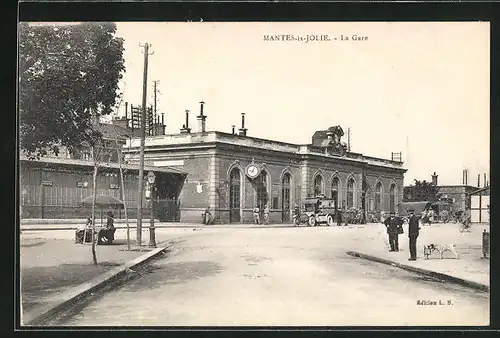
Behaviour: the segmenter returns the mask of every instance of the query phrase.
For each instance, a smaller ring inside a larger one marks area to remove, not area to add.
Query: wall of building
[[[282,179],[285,172],[290,174],[291,178],[290,190],[290,209],[293,209],[293,204],[300,202],[300,172],[299,165],[291,162],[290,158],[286,156],[274,156],[264,152],[258,153],[249,153],[245,151],[230,151],[220,150],[216,157],[218,160],[218,182],[220,194],[218,195],[220,208],[220,221],[224,223],[229,221],[230,203],[230,173],[236,167],[240,172],[240,206],[241,222],[246,223],[253,222],[253,209],[256,205],[257,197],[256,186],[255,182],[248,177],[245,172],[246,167],[254,160],[255,165],[262,166],[267,175],[267,181],[268,203],[270,210],[270,222],[279,223],[282,221]]]
[[[81,206],[81,199],[93,195],[93,167],[78,165],[64,165],[51,163],[46,165],[42,162],[21,161],[20,170],[20,200],[21,218],[43,218],[47,219],[56,218],[87,218],[91,213],[91,206]],[[125,202],[129,218],[137,218],[137,205],[138,169],[124,169],[124,188],[125,196],[121,196],[121,184],[118,168],[100,167],[97,178],[97,194],[113,196]],[[147,199],[145,193],[147,188],[146,184],[144,185],[142,206],[144,218],[151,218],[151,200]],[[156,172],[157,182],[161,180],[171,180],[171,175],[164,172]],[[115,210],[115,217],[124,218],[124,210]],[[156,213],[158,218],[158,209]]]
[[[71,168],[73,169],[31,167],[26,165],[21,165],[20,172],[20,196],[21,218],[87,218],[91,213],[91,207],[81,206],[80,201],[84,198],[92,195],[93,187],[92,170],[85,168]],[[97,195],[110,195],[122,199],[118,171],[100,172],[97,177]],[[137,182],[136,175],[126,175],[124,179],[126,194],[126,202],[129,209],[129,217],[136,215],[136,200]],[[124,212],[117,210],[116,214],[119,218]],[[143,204],[144,208],[149,209],[146,200]],[[87,187],[83,186],[83,182],[87,182]]]
[[[470,201],[469,194],[478,188],[470,186],[456,185],[458,186],[439,186],[438,192],[442,197],[453,198],[454,200],[453,207],[457,210],[464,210],[466,206],[470,208]]]
[[[157,152],[147,151],[145,154],[145,164],[158,167],[167,166],[189,173],[185,181],[182,189],[179,195],[180,211],[180,222],[201,223],[201,214],[210,204],[213,214],[216,209],[215,200],[216,189],[215,188],[215,170],[214,151],[205,149],[195,150],[190,150],[181,150],[169,152]],[[129,156],[127,156],[129,163],[137,164],[138,160],[137,156]]]
[[[200,222],[203,211],[209,204],[217,223],[227,223],[230,219],[230,173],[233,168],[238,168],[240,172],[240,223],[253,223],[253,211],[257,200],[256,183],[246,176],[245,168],[253,161],[267,173],[267,184],[268,204],[270,208],[270,222],[275,223],[282,222],[283,214],[282,206],[283,198],[282,178],[285,171],[291,174],[290,199],[290,210],[306,197],[314,195],[314,176],[319,173],[323,178],[323,192],[326,196],[331,197],[331,185],[333,177],[338,177],[340,181],[339,193],[340,201],[347,201],[347,180],[352,176],[355,181],[354,207],[361,207],[362,183],[364,175],[372,189],[377,181],[381,181],[384,187],[382,197],[382,210],[389,211],[389,188],[392,182],[396,184],[396,203],[402,200],[403,177],[404,169],[396,169],[382,166],[393,163],[370,164],[362,162],[362,154],[353,160],[313,154],[309,155],[307,146],[296,146],[276,142],[216,133],[209,133],[205,136],[199,133],[192,134],[170,135],[151,139],[145,154],[147,164],[156,166],[161,165],[173,166],[187,172],[188,176],[180,195],[181,213],[181,222]],[[137,153],[132,153],[127,156],[129,160],[137,162]],[[367,200],[367,208],[373,198],[368,191]],[[375,158],[367,162],[377,162]]]

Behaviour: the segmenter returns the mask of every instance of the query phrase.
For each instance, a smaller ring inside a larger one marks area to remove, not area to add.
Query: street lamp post
[[[151,200],[151,209],[150,230],[150,236],[149,247],[156,247],[155,233],[154,214],[155,189],[155,174],[151,171],[149,171],[147,177],[148,182],[149,184]]]

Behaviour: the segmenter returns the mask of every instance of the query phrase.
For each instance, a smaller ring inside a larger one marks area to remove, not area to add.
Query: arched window
[[[347,185],[347,208],[354,207],[354,197],[355,187],[355,183],[353,178],[350,178]]]
[[[392,184],[390,187],[390,202],[389,200],[390,206],[390,212],[394,212],[395,211],[396,201],[396,188],[395,184]]]
[[[379,181],[376,185],[375,192],[375,210],[377,211],[381,211],[382,207],[382,185]]]
[[[339,179],[336,177],[335,176],[332,180],[331,191],[331,198],[335,200],[336,207],[339,207],[338,203],[339,189]]]
[[[239,168],[233,168],[230,174],[230,220],[231,223],[235,222],[239,222],[241,218],[240,215],[240,202],[241,176]]]
[[[323,180],[321,176],[322,175],[317,175],[314,180],[314,196],[317,196],[323,193]]]
[[[289,173],[285,173],[283,176],[282,181],[282,221],[284,222],[289,221],[290,215],[290,204],[291,196],[290,198],[291,182],[291,177]]]
[[[268,192],[267,181],[267,175],[266,171],[262,170],[258,178],[257,179],[257,205],[259,206],[261,213],[262,213],[265,207],[268,203],[268,195],[267,190]]]

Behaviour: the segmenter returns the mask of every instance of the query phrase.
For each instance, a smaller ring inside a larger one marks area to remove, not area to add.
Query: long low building
[[[253,221],[253,209],[257,204],[262,212],[266,204],[270,208],[270,223],[290,222],[294,205],[309,196],[322,195],[335,199],[337,208],[358,208],[377,215],[394,210],[402,199],[404,170],[402,162],[371,157],[349,151],[341,139],[343,132],[340,125],[314,133],[311,144],[300,145],[249,137],[242,118],[242,125],[238,132],[227,133],[205,130],[205,116],[201,111],[197,132],[192,132],[188,125],[188,116],[180,133],[147,137],[145,143],[145,164],[156,168],[167,167],[176,168],[188,174],[178,198],[180,207],[180,220],[187,222],[200,222],[202,213],[209,205],[217,223],[248,223]],[[135,164],[139,162],[140,139],[128,139],[123,151],[128,163]]]
[[[88,218],[91,213],[91,207],[83,205],[79,202],[86,197],[92,195],[93,187],[93,161],[54,157],[46,157],[36,160],[30,160],[21,156],[20,163],[20,215],[22,219],[61,219]],[[97,180],[97,193],[101,195],[110,195],[126,202],[129,218],[136,218],[137,212],[138,165],[123,164],[125,196],[122,196],[120,185],[119,164],[112,162],[104,162],[99,164]],[[181,170],[167,167],[152,167],[146,166],[144,169],[145,173],[151,171],[155,173],[159,188],[157,194],[161,200],[168,200],[168,203],[159,203],[154,214],[160,214],[172,221],[179,221],[179,215],[178,204],[174,197],[178,195],[186,176]],[[142,204],[144,217],[151,217],[151,202],[144,198]],[[116,217],[121,218],[125,215],[122,210],[116,210]]]

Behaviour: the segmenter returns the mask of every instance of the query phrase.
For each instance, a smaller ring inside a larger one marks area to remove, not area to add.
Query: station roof
[[[93,162],[89,161],[72,159],[53,157],[43,157],[39,159],[30,160],[24,156],[20,156],[20,160],[24,165],[29,164],[46,164],[53,165],[72,166],[76,166],[92,168],[94,166]],[[187,173],[178,169],[164,166],[160,167],[148,166],[144,165],[144,171],[150,171],[166,173],[182,175],[187,175]],[[119,169],[119,163],[111,162],[107,162],[98,164],[101,168],[112,169]],[[138,171],[139,167],[137,165],[127,164],[122,163],[122,169],[127,170]]]

